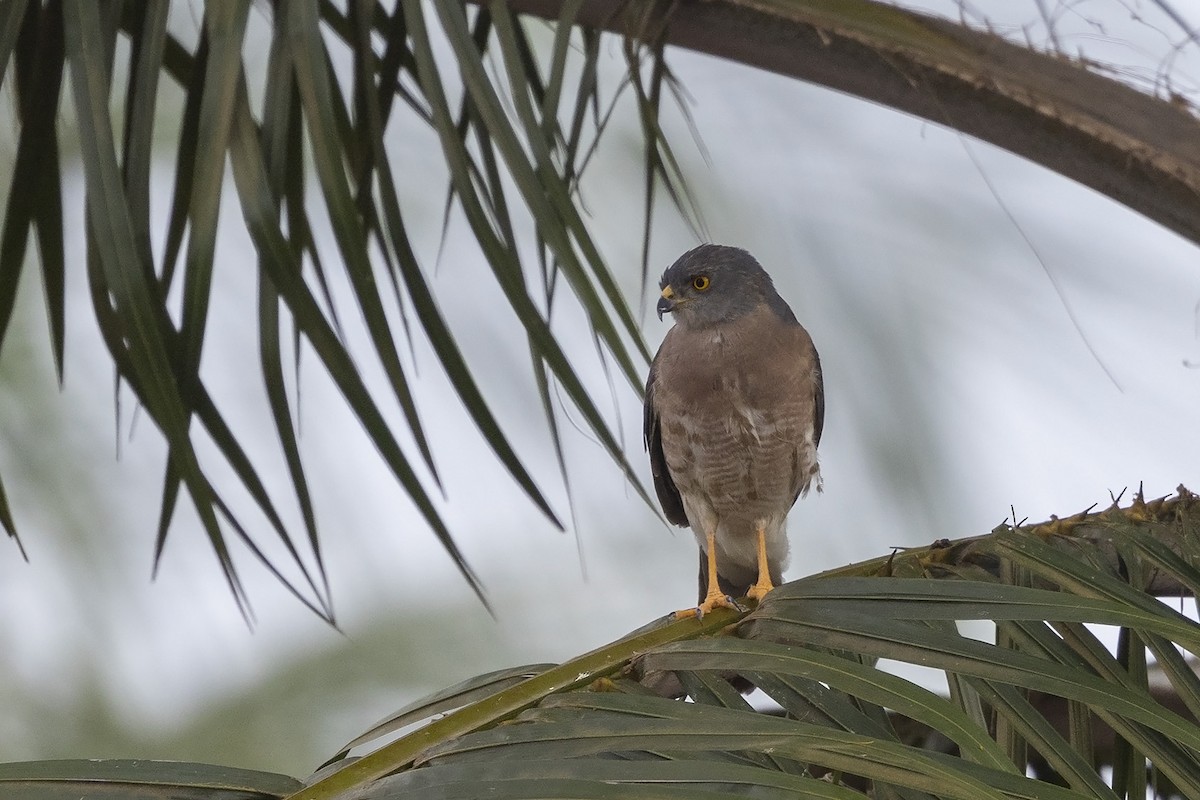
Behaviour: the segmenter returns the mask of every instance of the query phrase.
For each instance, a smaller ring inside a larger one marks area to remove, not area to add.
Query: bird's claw
[[[700,620],[708,613],[718,608],[729,608],[740,613],[746,610],[731,597],[723,594],[710,594],[696,607],[685,609],[675,612],[676,619],[695,617]]]
[[[747,598],[755,601],[760,604],[767,594],[775,588],[771,585],[762,586],[764,585],[754,584],[747,592]]]

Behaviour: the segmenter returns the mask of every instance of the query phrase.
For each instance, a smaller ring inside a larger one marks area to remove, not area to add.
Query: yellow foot
[[[765,584],[757,583],[749,588],[746,597],[752,599],[760,603],[763,599],[774,587],[769,581]]]
[[[732,598],[720,593],[709,593],[699,606],[682,610],[675,612],[676,619],[694,617],[701,618],[706,614],[718,608],[729,608],[739,612],[743,610]]]

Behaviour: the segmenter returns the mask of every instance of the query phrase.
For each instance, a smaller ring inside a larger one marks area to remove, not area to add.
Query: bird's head
[[[775,290],[770,277],[754,257],[744,250],[729,246],[705,244],[685,253],[664,273],[660,281],[661,296],[656,307],[659,318],[665,313],[673,313],[676,323],[686,328],[702,328],[738,319],[766,303],[778,312],[791,318],[791,313]]]

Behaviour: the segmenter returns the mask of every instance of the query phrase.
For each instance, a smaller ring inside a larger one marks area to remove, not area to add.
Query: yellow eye
[[[698,291],[704,291],[708,289],[710,285],[710,279],[706,276],[697,276],[692,278],[691,285]]]

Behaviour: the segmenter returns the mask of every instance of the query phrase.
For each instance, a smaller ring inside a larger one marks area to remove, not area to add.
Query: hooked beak
[[[656,309],[658,317],[661,321],[664,313],[669,313],[675,310],[677,303],[674,298],[674,294],[670,286],[666,286],[662,290],[661,298],[657,301]]]

